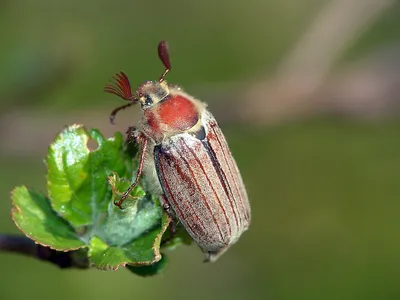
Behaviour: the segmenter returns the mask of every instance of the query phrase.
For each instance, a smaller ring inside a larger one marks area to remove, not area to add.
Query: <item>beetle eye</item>
[[[146,95],[145,98],[145,106],[149,106],[153,104],[153,102],[152,98],[148,95]]]

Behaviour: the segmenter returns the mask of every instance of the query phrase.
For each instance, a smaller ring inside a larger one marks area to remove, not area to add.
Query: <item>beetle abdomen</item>
[[[165,140],[154,149],[155,164],[162,189],[171,207],[188,232],[206,254],[207,260],[213,260],[230,245],[236,242],[243,231],[247,229],[250,221],[250,213],[248,201],[240,175],[221,132],[207,126],[205,129],[207,138],[200,140],[188,133],[184,133],[173,136]]]

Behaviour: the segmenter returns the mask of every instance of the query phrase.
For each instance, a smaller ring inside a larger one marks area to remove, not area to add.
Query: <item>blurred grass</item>
[[[181,299],[301,299],[395,299],[400,296],[398,281],[400,262],[398,255],[400,251],[398,212],[400,208],[400,186],[397,181],[400,164],[400,141],[398,137],[400,121],[396,120],[361,122],[316,119],[266,128],[225,128],[229,142],[243,174],[252,203],[253,223],[250,231],[216,264],[201,264],[202,257],[199,249],[184,247],[170,253],[170,265],[162,276],[144,280],[124,271],[116,272],[96,272],[60,271],[51,266],[9,254],[1,254],[0,261],[2,268],[2,285],[8,288],[0,290],[0,299],[25,299],[29,296],[64,299],[89,297],[99,299],[139,297],[146,299],[158,297]],[[44,190],[44,173],[36,158],[15,161],[1,160],[2,170],[8,179],[0,185],[0,195],[7,195],[12,186],[23,183]],[[6,196],[0,207],[3,217],[0,222],[4,232],[17,232],[7,213],[11,205]]]
[[[122,69],[129,75],[134,87],[145,80],[157,78],[163,69],[156,55],[156,43],[162,39],[169,40],[174,71],[167,76],[170,83],[178,83],[190,91],[205,84],[247,80],[272,71],[297,42],[313,19],[328,0],[308,0],[267,1],[249,0],[245,5],[240,1],[194,1],[190,3],[179,0],[154,2],[144,1],[119,1],[98,0],[95,4],[91,1],[53,1],[45,0],[31,1],[17,0],[0,2],[0,35],[2,43],[0,49],[0,112],[6,112],[10,107],[27,106],[45,109],[52,112],[78,107],[95,109],[109,102],[109,98],[102,92],[102,88],[113,74]],[[387,43],[398,42],[400,38],[397,29],[400,25],[400,0],[395,5],[384,13],[374,25],[363,33],[345,52],[340,61],[344,63],[358,58]]]
[[[134,87],[146,80],[158,78],[163,70],[156,54],[157,43],[163,38],[170,42],[173,70],[168,78],[171,83],[178,83],[188,88],[206,83],[240,80],[256,73],[265,73],[266,69],[274,67],[294,43],[316,13],[327,1],[307,0],[300,2],[293,0],[284,2],[251,0],[245,3],[225,0],[216,2],[211,0],[187,2],[177,0],[156,2],[142,1],[114,1],[98,0],[95,5],[90,1],[29,1],[17,0],[6,2],[0,12],[0,33],[4,42],[0,50],[0,91],[13,91],[26,85],[41,84],[40,79],[48,74],[55,76],[60,72],[66,72],[61,84],[55,88],[48,86],[49,92],[33,100],[31,94],[21,96],[26,105],[42,106],[57,111],[61,108],[84,107],[96,107],[110,101],[102,92],[102,88],[112,75],[122,69],[129,75]]]
[[[394,43],[399,43],[400,37],[398,29],[400,26],[400,1],[395,1],[395,4],[389,9],[385,11],[371,27],[364,31],[361,35],[343,54],[341,61],[343,63],[351,61],[376,50],[380,50],[383,45],[391,45]]]

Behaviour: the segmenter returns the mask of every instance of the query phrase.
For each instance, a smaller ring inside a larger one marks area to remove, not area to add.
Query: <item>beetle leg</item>
[[[175,217],[171,209],[169,204],[166,199],[165,195],[161,196],[163,197],[165,202],[164,201],[163,207],[168,216],[171,218],[170,229],[171,239],[173,238],[176,233],[176,225],[177,225],[175,221]]]
[[[170,227],[169,225],[170,234],[170,238],[167,240],[171,240],[175,237],[176,231],[176,223],[174,219],[172,218],[171,217]]]
[[[138,135],[136,130],[137,130],[135,126],[132,126],[128,128],[126,132],[127,138],[126,142],[134,143],[135,144],[137,143]]]
[[[165,196],[165,195],[160,196],[162,197],[164,201],[163,206],[163,208],[168,215],[172,217],[172,212],[170,206],[170,205],[167,200]]]
[[[148,138],[143,138],[143,144],[142,146],[140,160],[136,177],[135,181],[134,181],[128,189],[122,196],[120,200],[114,204],[120,208],[121,210],[122,208],[122,204],[126,199],[130,193],[138,184],[141,176],[143,172],[144,163],[145,159],[148,142]]]
[[[142,140],[146,138],[144,136],[140,131],[139,132],[135,126],[132,126],[127,129],[126,134],[125,143],[126,147],[126,151],[129,155],[135,159],[136,159],[141,156],[140,155],[140,149],[138,149],[138,145],[140,145]]]
[[[170,234],[168,238],[164,240],[163,239],[163,244],[167,243],[172,240],[175,236],[176,232],[176,228],[177,222],[176,224],[175,217],[173,211],[172,211],[169,203],[165,196],[165,195],[160,196],[162,197],[164,201],[163,206],[164,211],[166,212],[170,219],[171,219],[169,228]]]

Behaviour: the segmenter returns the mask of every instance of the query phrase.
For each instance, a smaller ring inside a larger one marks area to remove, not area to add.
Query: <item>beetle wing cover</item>
[[[246,190],[240,173],[237,165],[231,153],[224,135],[213,116],[208,111],[205,118],[208,122],[205,122],[206,134],[206,139],[209,145],[209,149],[214,157],[215,162],[219,171],[221,181],[223,184],[226,195],[229,195],[229,199],[231,199],[231,203],[236,208],[239,225],[242,230],[245,230],[249,227],[251,219],[251,210]]]
[[[242,232],[248,228],[250,220],[250,207],[240,174],[227,145],[225,139],[211,115],[205,118],[214,122],[205,122],[206,138],[202,141],[188,133],[184,133],[170,137],[154,148],[154,155],[158,177],[166,197],[177,216],[191,236],[205,252],[209,254],[209,259],[221,253],[238,239]]]

